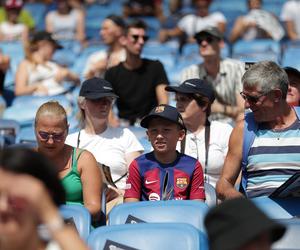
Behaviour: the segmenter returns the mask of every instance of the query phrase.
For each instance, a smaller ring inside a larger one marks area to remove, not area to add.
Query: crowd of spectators
[[[0,96],[0,112],[5,114],[5,109],[9,109],[6,92],[5,76],[12,72],[14,99],[21,96],[54,97],[60,95],[70,102],[77,113],[76,131],[69,133],[68,114],[57,101],[49,101],[40,106],[33,120],[36,145],[35,149],[55,165],[60,181],[66,192],[66,203],[84,205],[92,215],[94,226],[99,226],[101,205],[101,191],[106,192],[107,213],[117,204],[147,200],[193,199],[205,202],[205,184],[213,185],[220,201],[245,196],[251,198],[270,194],[298,171],[300,166],[299,119],[297,107],[300,100],[300,72],[298,67],[282,67],[279,63],[268,60],[256,62],[248,68],[244,61],[230,58],[230,53],[224,57],[222,52],[226,46],[230,49],[240,40],[249,41],[264,39],[285,43],[293,41],[296,48],[300,36],[299,1],[290,0],[283,4],[279,16],[263,8],[264,0],[246,0],[248,10],[230,20],[226,11],[211,9],[214,0],[168,1],[167,6],[162,0],[150,1],[123,1],[119,15],[106,13],[96,27],[101,39],[90,39],[88,32],[88,9],[97,5],[101,16],[101,8],[113,4],[114,0],[49,0],[41,1],[3,0],[0,10],[0,43],[13,42],[24,49],[24,56],[13,71],[12,61],[14,57],[6,51],[0,51]],[[194,45],[200,62],[191,61],[185,66],[175,68],[178,82],[174,83],[170,78],[170,70],[165,62],[167,48],[171,49],[175,43],[175,53],[180,54],[185,45]],[[30,4],[41,4],[45,7],[43,29],[39,31],[34,14],[25,7]],[[73,53],[75,66],[80,56],[90,48],[92,52],[85,55],[83,63],[77,69],[64,64],[63,58],[54,56],[64,50],[69,50],[62,57],[67,57]],[[151,142],[151,152],[147,152],[132,130],[133,127],[143,128],[144,136]],[[149,39],[153,47],[159,47],[161,55],[157,58],[147,57],[143,53]],[[154,36],[149,33],[149,17],[159,23]],[[207,221],[214,220],[213,214],[221,212],[217,208]],[[265,244],[269,245],[274,241],[269,239]],[[249,124],[253,129],[248,131]],[[268,219],[261,217],[268,223]]]

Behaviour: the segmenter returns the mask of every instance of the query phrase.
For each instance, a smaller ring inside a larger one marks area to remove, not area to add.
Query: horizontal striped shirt
[[[256,132],[256,136],[248,154],[247,177],[247,186],[246,190],[249,197],[261,196],[270,194],[296,172],[300,170],[300,123],[298,120],[289,127],[279,131],[275,131],[267,129],[260,129]]]

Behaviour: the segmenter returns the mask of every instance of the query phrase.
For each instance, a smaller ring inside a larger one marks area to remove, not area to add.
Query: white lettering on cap
[[[112,90],[112,88],[111,87],[103,86],[103,88],[108,90]]]
[[[184,83],[187,85],[193,86],[191,87],[196,87],[196,85],[189,82]]]

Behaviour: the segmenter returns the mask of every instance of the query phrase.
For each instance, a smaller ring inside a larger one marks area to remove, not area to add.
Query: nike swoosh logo
[[[146,185],[154,183],[158,181],[159,180],[150,181],[146,180],[145,183]]]

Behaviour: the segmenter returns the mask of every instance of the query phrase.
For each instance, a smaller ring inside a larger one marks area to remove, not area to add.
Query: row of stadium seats
[[[87,241],[92,250],[98,250],[103,249],[108,240],[112,242],[134,248],[143,249],[208,249],[208,243],[205,228],[203,224],[204,218],[209,208],[205,203],[194,201],[171,201],[141,202],[122,204],[114,207],[109,216],[109,224],[91,231],[90,224],[90,216],[86,209],[82,206],[74,205],[63,205],[60,210],[64,218],[73,218],[77,229],[83,239]],[[299,249],[299,237],[297,237],[300,231],[300,219],[296,217],[294,213],[299,214],[299,198],[286,199],[282,200],[273,200],[267,197],[260,197],[253,199],[254,203],[266,213],[270,217],[287,226],[287,231],[284,237],[278,242],[274,244],[272,249]]]
[[[251,61],[272,60],[285,66],[292,66],[300,69],[299,61],[297,59],[300,52],[300,42],[287,42],[281,43],[273,40],[263,39],[265,40],[243,41],[239,41],[232,46],[228,46],[227,42],[222,50],[222,57],[230,57],[244,61]],[[177,42],[173,41],[164,44],[154,41],[149,41],[144,48],[142,56],[152,59],[159,59],[164,65],[169,77],[171,83],[176,84],[179,82],[180,72],[183,68],[193,64],[202,62],[202,58],[199,54],[199,49],[197,44],[187,44],[183,46],[181,53],[179,53],[179,46]],[[88,58],[93,52],[103,50],[106,46],[98,43],[82,49],[76,41],[62,42],[64,49],[56,51],[53,60],[60,64],[68,67],[72,70],[77,73],[83,78],[83,70]],[[14,78],[18,65],[24,57],[23,44],[16,42],[12,43],[0,42],[0,48],[3,52],[11,57],[11,67],[7,74],[5,82],[6,88],[13,89]]]

